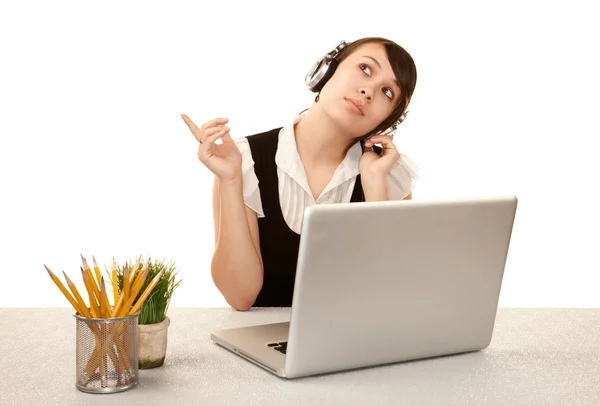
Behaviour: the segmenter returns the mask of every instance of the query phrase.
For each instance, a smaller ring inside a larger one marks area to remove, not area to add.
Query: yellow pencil
[[[76,301],[75,300],[67,290],[56,275],[45,265],[44,266],[51,278],[66,298],[77,312],[79,313],[79,307]]]
[[[90,268],[85,257],[80,253],[81,260],[85,271],[87,272]]]
[[[129,273],[128,265],[124,265],[123,281],[123,285],[121,293],[119,297],[118,303],[113,307],[112,313],[112,317],[120,317],[121,310],[125,304],[129,299],[130,295],[129,293],[130,287],[127,288],[128,292],[125,292],[126,282],[128,279],[128,271]]]
[[[90,283],[91,286],[95,296],[96,303],[100,304],[99,303],[100,297],[99,290],[99,286],[97,285],[93,275],[90,268],[87,263],[86,259],[80,254],[82,261],[84,270],[88,276]]]
[[[130,293],[129,295],[131,299],[129,302],[130,304],[134,301],[138,294],[147,277],[149,270],[147,267],[144,267],[140,274],[135,280],[134,284],[130,289]]]
[[[106,375],[106,366],[107,344],[107,340],[100,339],[100,356],[99,365],[101,373],[101,377],[104,378]],[[106,293],[104,281],[101,276],[99,284],[100,286],[100,318],[104,318],[109,316],[105,313],[106,301]],[[109,324],[100,325],[100,329],[106,334],[110,332]]]
[[[124,298],[125,303],[129,299],[130,287],[130,283],[129,279],[130,273],[129,267],[126,265],[124,270],[123,277],[122,295]]]
[[[111,317],[116,317],[116,316],[122,307],[124,303],[124,296],[122,295],[120,295],[119,300],[117,304],[113,306],[113,309],[111,313]]]
[[[90,281],[86,272],[81,268],[82,277],[90,300],[90,309],[92,316],[92,317],[96,318],[100,317],[99,314],[99,307],[95,299],[93,289],[92,289]]]
[[[105,278],[101,277],[101,287],[100,289],[101,299],[103,302],[104,306],[103,313],[104,317],[109,318],[110,316],[110,307],[105,284],[104,279]]]
[[[105,288],[103,279],[101,276],[100,287],[100,317],[103,318],[107,317],[107,315],[105,315],[105,296],[106,298],[105,292]]]
[[[92,285],[95,294],[100,308],[100,290],[99,288],[100,280],[102,277],[98,266],[94,256],[93,257],[93,261],[95,274],[98,281],[98,286],[97,286],[91,271],[88,265],[86,260],[82,256],[82,260],[84,263],[84,265],[87,269],[88,276]],[[110,305],[108,301],[105,301],[103,308],[103,314],[110,314]]]
[[[136,275],[138,271],[141,260],[141,254],[140,256],[136,261],[134,265],[131,269],[129,279],[129,285],[131,286]]]
[[[148,261],[142,266],[141,270],[138,270],[132,278],[130,275],[130,291],[131,289],[131,288],[137,279],[141,274],[143,271],[147,270],[149,266],[149,262]]]
[[[74,296],[76,300],[79,305],[80,309],[83,313],[83,315],[80,311],[80,315],[85,316],[83,317],[91,318],[91,314],[88,309],[84,301],[80,295],[74,284],[66,274],[63,270],[63,274],[67,282],[67,284],[73,293]]]
[[[118,281],[116,267],[116,263],[114,258],[113,256],[112,267],[112,278],[113,296],[113,306],[114,308],[117,304],[119,300]]]
[[[91,269],[89,266],[85,257],[83,257],[80,253],[82,261],[84,265],[84,269],[89,270],[90,270],[91,273]],[[99,278],[99,274],[97,273],[96,272],[94,283],[99,287],[100,280]]]
[[[103,295],[105,296],[104,299],[104,314],[106,318],[110,317],[111,313],[110,304],[110,300],[109,302],[106,289],[106,285],[105,287],[105,291]],[[101,276],[101,280],[104,280],[103,276],[102,278]],[[102,292],[101,295],[102,297]]]
[[[94,269],[96,277],[98,281],[98,285],[99,287],[101,277],[101,273],[94,256],[92,256]]]
[[[136,280],[133,287],[132,287],[130,292],[129,299],[124,303],[122,308],[120,308],[118,313],[118,317],[123,317],[127,315],[133,303],[146,279],[148,273],[148,269],[145,269],[142,273]]]
[[[164,271],[163,269],[159,274],[158,273],[146,288],[141,296],[134,306],[128,313],[128,315],[132,315],[139,311],[141,307],[152,291],[160,279]]]

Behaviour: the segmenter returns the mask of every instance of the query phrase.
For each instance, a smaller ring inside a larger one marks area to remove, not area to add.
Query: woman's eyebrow
[[[379,69],[382,69],[382,67],[380,63],[374,57],[366,55],[363,56],[363,57],[371,59],[377,65]],[[399,88],[397,89],[401,89],[401,87],[398,80],[395,77],[393,81],[393,83]]]
[[[376,65],[377,65],[379,69],[382,69],[382,66],[381,65],[375,58],[371,56],[366,55],[363,57],[373,60]]]

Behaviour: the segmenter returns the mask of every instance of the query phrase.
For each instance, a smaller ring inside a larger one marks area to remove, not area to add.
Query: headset
[[[332,76],[336,69],[339,63],[337,57],[342,49],[348,45],[345,41],[341,41],[335,48],[316,61],[311,67],[305,77],[305,83],[309,90],[316,93],[320,92],[323,87]],[[405,119],[409,111],[407,109],[397,121],[392,124],[389,128],[379,134],[393,137],[399,126]]]

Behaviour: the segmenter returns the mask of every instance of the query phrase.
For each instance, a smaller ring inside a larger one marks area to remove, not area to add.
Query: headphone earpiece
[[[393,137],[401,123],[405,120],[407,115],[410,111],[406,110],[395,123],[394,123],[387,129],[381,132],[379,135],[383,135],[391,137]]]
[[[315,62],[308,72],[305,77],[305,83],[309,90],[316,93],[320,92],[323,87],[333,74],[338,65],[336,58],[340,51],[347,46],[346,41],[341,41],[340,44],[331,51]]]

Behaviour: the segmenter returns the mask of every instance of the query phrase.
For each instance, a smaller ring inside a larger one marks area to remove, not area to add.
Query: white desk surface
[[[118,404],[167,405],[339,405],[596,405],[600,405],[600,309],[498,309],[493,341],[488,349],[477,352],[292,380],[279,378],[213,343],[209,333],[216,329],[289,320],[289,309],[258,309],[247,312],[238,312],[225,308],[171,308],[168,313],[171,320],[166,361],[161,368],[140,371],[140,383],[128,391],[111,394],[88,394],[75,389],[75,320],[69,308],[43,308],[29,309],[1,308],[0,316],[0,405],[107,405]]]

